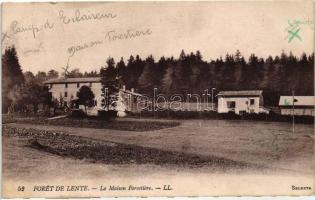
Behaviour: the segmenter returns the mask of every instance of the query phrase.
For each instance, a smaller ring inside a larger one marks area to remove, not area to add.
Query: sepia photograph
[[[49,2],[1,3],[1,42],[2,146],[2,198],[81,198],[104,197],[197,197],[220,196],[306,196],[314,194],[314,118],[315,114],[314,73],[314,1],[310,0],[291,1],[220,1],[76,2]]]

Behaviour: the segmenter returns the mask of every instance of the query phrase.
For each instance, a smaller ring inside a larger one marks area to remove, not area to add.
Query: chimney
[[[134,88],[131,88],[131,92],[134,93]]]

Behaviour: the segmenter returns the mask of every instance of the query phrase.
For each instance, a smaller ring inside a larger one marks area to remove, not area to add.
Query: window
[[[66,91],[64,94],[64,97],[67,97],[68,95],[68,93]]]
[[[53,84],[50,84],[50,88],[54,87],[53,86]]]
[[[76,95],[76,97],[79,97],[79,92],[77,92]]]
[[[90,82],[89,85],[89,87],[92,87],[92,82]]]
[[[250,99],[250,105],[254,105],[255,103],[255,99]]]
[[[227,104],[227,108],[235,108],[235,101],[228,101]]]
[[[79,88],[80,87],[80,83],[77,83],[77,88]]]
[[[65,88],[68,88],[68,83],[65,83]]]

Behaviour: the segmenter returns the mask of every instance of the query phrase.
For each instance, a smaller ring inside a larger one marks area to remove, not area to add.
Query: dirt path
[[[211,120],[182,120],[180,126],[176,127],[147,132],[137,132],[103,129],[77,128],[57,126],[51,126],[24,124],[10,124],[10,126],[57,131],[63,131],[74,135],[115,142],[155,148],[166,150],[221,157],[238,161],[244,161],[249,163],[262,165],[279,170],[285,169],[300,173],[312,173],[313,169],[312,161],[313,149],[313,126],[298,124],[294,135],[291,134],[291,125],[287,123],[267,122],[237,121]]]

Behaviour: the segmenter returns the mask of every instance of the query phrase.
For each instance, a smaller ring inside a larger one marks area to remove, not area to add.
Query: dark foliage
[[[93,105],[93,101],[95,96],[90,87],[89,87],[85,85],[84,85],[79,89],[78,96],[78,103],[85,106],[89,106],[89,107]]]
[[[69,117],[74,118],[86,118],[87,116],[85,112],[83,110],[79,109],[74,109],[72,110],[71,111]]]
[[[101,80],[102,88],[102,95],[104,98],[102,102],[102,106],[107,110],[111,109],[110,108],[110,104],[111,106],[113,102],[114,101],[118,91],[119,91],[119,81],[118,77],[117,68],[115,68],[115,63],[113,58],[108,58],[106,62],[107,65],[106,68],[102,67],[100,71]]]
[[[283,51],[280,55],[274,57],[270,56],[265,59],[259,57],[252,53],[246,61],[238,49],[235,54],[226,54],[224,58],[222,57],[208,61],[204,60],[200,52],[186,54],[182,49],[178,59],[172,57],[168,58],[163,56],[159,60],[155,60],[151,55],[143,61],[137,54],[135,57],[131,55],[126,64],[122,57],[116,65],[113,58],[108,58],[106,62],[106,66],[101,68],[100,73],[94,71],[82,73],[76,68],[69,73],[69,77],[89,77],[100,76],[102,84],[102,91],[104,98],[103,106],[109,110],[110,105],[116,100],[118,89],[125,84],[127,89],[135,88],[137,92],[152,96],[155,87],[158,93],[162,93],[168,96],[175,94],[181,95],[186,98],[188,93],[202,95],[206,89],[216,88],[214,95],[219,91],[226,90],[244,90],[259,89],[264,90],[264,105],[269,106],[277,106],[280,95],[291,95],[291,91],[295,89],[295,95],[314,95],[314,53],[307,55],[304,53],[299,57]],[[13,100],[9,98],[9,93],[18,86],[25,84],[34,87],[42,86],[44,81],[49,79],[58,77],[58,72],[51,69],[48,73],[39,71],[36,75],[29,72],[22,73],[14,46],[6,49],[2,57],[2,63],[3,69],[2,78],[2,109],[5,113]],[[49,105],[49,98],[44,98],[47,103]]]
[[[81,117],[74,117],[55,119],[51,120],[47,120],[47,118],[41,117],[31,117],[33,118],[27,117],[22,118],[20,117],[14,119],[10,118],[6,121],[13,121],[17,123],[30,124],[53,125],[57,126],[74,127],[91,128],[104,129],[108,129],[128,131],[137,131],[142,132],[151,131],[174,127],[180,125],[180,123],[175,121],[167,121],[163,122],[157,121],[118,121],[120,120],[107,121],[99,117],[89,117],[85,118],[80,116]],[[78,114],[81,112],[79,111],[76,113]]]
[[[19,63],[18,57],[14,45],[13,47],[9,47],[5,49],[4,53],[2,56],[2,112],[5,113],[8,111],[8,107],[9,107],[12,101],[8,96],[8,94],[13,87],[22,85],[24,82],[24,78],[21,67]]]
[[[105,111],[107,110],[99,110],[98,113],[98,117],[101,119],[108,121],[117,117],[117,111],[111,110]]]
[[[238,49],[235,54],[227,54],[224,59],[220,58],[208,62],[203,60],[200,52],[187,54],[182,50],[178,59],[162,57],[156,62],[151,55],[145,60],[141,60],[140,56],[133,57],[131,55],[126,66],[122,58],[116,67],[121,80],[121,84],[126,84],[127,89],[136,88],[140,92],[149,95],[153,95],[153,89],[157,88],[159,93],[163,93],[167,95],[178,94],[185,96],[187,93],[202,94],[205,89],[217,88],[216,92],[224,90],[246,90],[259,89],[264,90],[265,102],[266,105],[277,105],[279,96],[282,95],[290,95],[292,90],[295,90],[296,95],[313,95],[314,91],[313,83],[314,79],[314,54],[308,55],[304,53],[299,57],[294,56],[291,52],[287,55],[287,52],[282,52],[280,56],[261,58],[252,53],[247,62]]]
[[[210,119],[233,120],[242,120],[265,121],[269,121],[288,122],[292,123],[292,116],[286,116],[282,115],[272,112],[269,114],[262,114],[264,113],[256,114],[250,114],[238,115],[233,112],[227,113],[218,113],[214,111],[181,111],[166,110],[162,111],[158,111],[154,112],[150,111],[143,111],[140,113],[128,113],[131,117],[158,118],[184,119]],[[295,116],[295,122],[305,124],[314,124],[314,117],[310,116]]]

